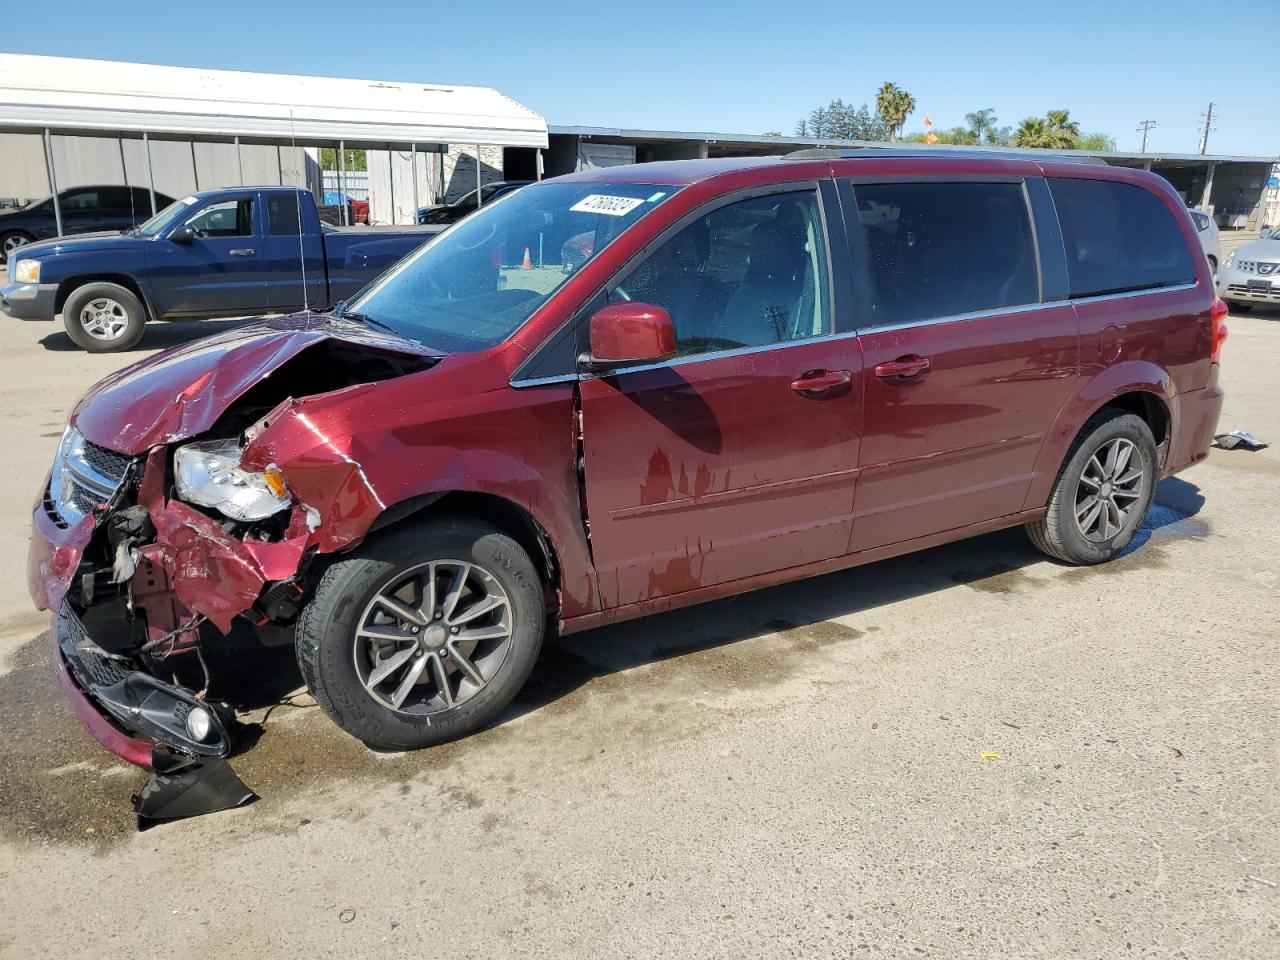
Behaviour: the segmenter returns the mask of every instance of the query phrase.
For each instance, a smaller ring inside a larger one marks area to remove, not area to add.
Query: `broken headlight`
[[[262,472],[243,470],[240,465],[242,447],[235,438],[188,444],[175,450],[175,483],[179,497],[190,503],[211,508],[234,520],[253,521],[266,519],[286,508],[290,502],[283,476],[278,469],[271,467]]]

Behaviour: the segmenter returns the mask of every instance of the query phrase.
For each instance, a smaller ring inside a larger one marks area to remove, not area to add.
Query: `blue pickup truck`
[[[138,343],[147,320],[230,317],[324,309],[352,296],[382,271],[445,228],[441,227],[357,227],[338,229],[321,222],[311,193],[292,187],[226,188],[199,192],[175,202],[144,223],[126,232],[67,237],[27,245],[9,264],[8,284],[0,290],[0,308],[11,317],[27,320],[54,320],[60,313],[71,339],[86,351],[101,352],[125,351]]]

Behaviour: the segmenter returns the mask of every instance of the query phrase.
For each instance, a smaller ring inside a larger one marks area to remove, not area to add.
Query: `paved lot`
[[[244,809],[136,834],[127,803],[143,777],[94,747],[54,691],[39,616],[30,611],[22,584],[28,509],[75,395],[123,360],[72,352],[59,327],[0,322],[0,410],[7,442],[0,483],[0,957],[166,956],[749,957],[1275,957],[1280,951],[1280,759],[1279,446],[1259,453],[1215,451],[1207,464],[1162,485],[1159,504],[1137,550],[1107,567],[1075,571],[1039,559],[1016,530],[701,608],[577,636],[548,651],[530,688],[504,723],[464,742],[414,755],[375,757],[335,730],[305,696],[265,690],[262,738],[235,766],[264,799]],[[1233,319],[1223,367],[1228,399],[1223,424],[1280,442],[1275,370],[1280,363],[1280,311]],[[178,341],[193,328],[153,327],[142,350]]]

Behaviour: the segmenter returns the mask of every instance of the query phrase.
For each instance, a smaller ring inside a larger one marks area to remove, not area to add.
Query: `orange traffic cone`
[[[532,269],[532,264],[529,247],[527,245],[524,249],[523,261],[521,265],[521,269],[528,270]]]

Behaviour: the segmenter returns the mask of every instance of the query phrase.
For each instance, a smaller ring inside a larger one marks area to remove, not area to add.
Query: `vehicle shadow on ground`
[[[124,356],[163,349],[237,328],[251,322],[251,317],[221,320],[165,321],[147,324],[143,337],[138,344],[128,350],[119,352]],[[62,329],[49,333],[38,341],[49,352],[73,352],[81,350]]]
[[[1051,562],[1033,547],[1021,529],[1014,528],[835,573],[565,637],[549,639],[528,683],[497,724],[549,705],[594,679],[648,664],[676,658],[778,632],[810,633],[815,640],[837,634],[853,638],[867,631],[892,630],[890,623],[878,624],[877,609],[905,599],[960,586],[987,593],[1012,593],[1025,575],[1018,572],[1029,565]],[[1147,518],[1123,556],[1138,552],[1155,536],[1201,535],[1204,525],[1197,521],[1184,528],[1175,528],[1199,512],[1205,501],[1197,486],[1177,478],[1162,480]],[[833,619],[857,617],[856,627],[830,623]]]

